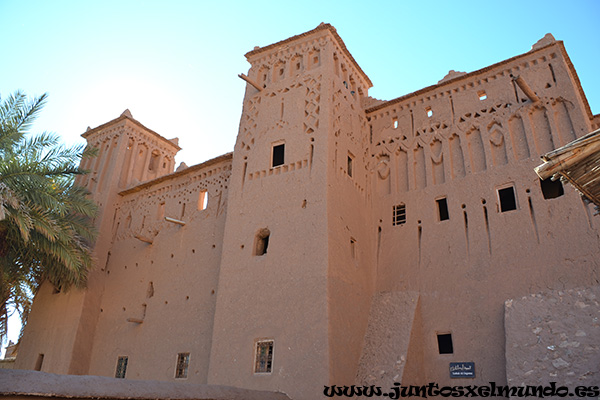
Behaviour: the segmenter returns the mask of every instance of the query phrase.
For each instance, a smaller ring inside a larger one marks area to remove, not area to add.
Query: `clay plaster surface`
[[[211,400],[279,400],[290,399],[283,393],[277,393],[211,385],[181,385],[167,382],[126,380],[96,376],[82,376],[60,375],[34,371],[12,370],[0,370],[0,398],[62,398],[126,399],[188,399]]]

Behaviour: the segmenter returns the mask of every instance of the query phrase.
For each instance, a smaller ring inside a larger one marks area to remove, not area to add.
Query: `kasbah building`
[[[65,374],[228,386],[286,393],[292,399],[322,399],[325,385],[419,385],[546,384],[552,381],[571,386],[600,384],[600,217],[571,185],[539,179],[533,169],[542,163],[539,157],[600,127],[600,115],[593,115],[563,43],[547,35],[528,52],[471,73],[451,71],[440,83],[389,101],[376,100],[367,95],[372,84],[330,24],[320,24],[316,29],[246,53],[249,69],[241,119],[234,151],[195,166],[174,168],[174,157],[180,148],[176,139],[168,140],[136,121],[129,112],[82,135],[100,154],[82,164],[92,172],[78,182],[89,189],[102,210],[96,220],[100,233],[95,246],[96,267],[85,290],[64,292],[47,284],[41,287],[20,345],[14,368]]]

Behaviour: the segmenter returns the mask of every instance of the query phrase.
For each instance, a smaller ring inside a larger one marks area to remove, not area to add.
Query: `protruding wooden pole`
[[[248,83],[254,87],[259,91],[261,91],[264,89],[257,84],[257,83],[252,80],[247,76],[244,74],[242,73],[237,75]]]
[[[513,76],[512,78],[522,90],[531,101],[536,102],[540,101],[540,99],[535,93],[529,86],[523,78],[519,76]]]

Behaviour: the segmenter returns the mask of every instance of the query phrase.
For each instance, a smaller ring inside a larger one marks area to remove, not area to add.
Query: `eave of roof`
[[[167,180],[174,179],[179,177],[205,168],[226,160],[231,160],[233,156],[233,152],[230,152],[206,161],[202,163],[191,166],[182,170],[171,173],[149,181],[145,182],[131,188],[119,192],[119,195],[124,196],[134,193],[138,192],[149,187],[156,185]]]
[[[371,107],[365,110],[366,114],[372,113],[379,110],[404,101],[412,97],[419,96],[434,89],[453,84],[462,80],[467,80],[475,76],[492,70],[538,52],[541,52],[552,46],[558,46],[573,76],[590,120],[594,118],[577,74],[575,69],[566,51],[562,41],[556,41],[547,45],[510,58],[480,69],[448,80],[437,84],[432,85],[416,91],[385,102],[381,104]]]
[[[322,23],[314,29],[269,45],[251,51],[245,54],[245,57],[249,60],[253,57],[259,54],[282,46],[299,39],[307,37],[315,33],[326,30],[331,33],[344,53],[363,77],[369,85],[369,87],[374,86],[372,82],[356,61],[347,48],[344,42],[338,34],[336,29],[330,23]]]
[[[151,134],[156,138],[161,141],[173,147],[178,151],[182,149],[180,147],[168,139],[167,139],[161,135],[145,126],[138,121],[132,118],[125,115],[121,115],[121,116],[103,124],[95,128],[91,129],[80,135],[84,138],[86,138],[93,133],[99,131],[108,127],[111,125],[116,124],[122,121],[127,120],[133,123]]]

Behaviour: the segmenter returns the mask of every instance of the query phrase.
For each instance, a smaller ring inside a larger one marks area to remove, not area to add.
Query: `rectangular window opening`
[[[347,159],[347,172],[350,177],[354,176],[353,175],[353,161],[354,157],[349,152]]]
[[[500,212],[505,212],[518,209],[517,208],[516,198],[514,189],[513,185],[508,187],[502,188],[497,190],[498,194],[498,198],[500,206]]]
[[[426,110],[427,117],[432,117],[433,113],[432,108],[430,107],[426,107],[425,112]]]
[[[284,164],[285,145],[284,143],[280,143],[280,144],[273,145],[272,150],[272,166],[273,168]]]
[[[393,121],[393,128],[396,129],[398,128],[398,123],[399,125],[398,118],[396,117],[394,117],[392,121]]]
[[[540,179],[540,184],[542,192],[544,199],[551,199],[559,197],[564,195],[564,189],[560,179],[554,181],[550,178],[543,180]]]
[[[44,359],[44,354],[39,353],[38,358],[37,358],[34,370],[37,371],[41,371]]]
[[[393,208],[393,226],[395,226],[403,224],[406,222],[406,209],[405,204],[400,204],[398,205],[394,205]]]
[[[437,203],[439,221],[449,220],[449,214],[447,202],[447,200],[444,196],[444,198],[440,198],[436,200],[436,205]]]
[[[175,374],[175,378],[178,379],[182,379],[187,378],[190,357],[190,353],[179,353],[177,359],[176,369]]]
[[[485,91],[481,90],[482,91],[478,91],[477,95],[478,95],[479,100],[482,101],[486,99],[487,99],[487,95]]]
[[[272,373],[273,351],[274,344],[273,340],[266,340],[264,341],[256,341],[256,347],[255,360],[254,373]]]
[[[205,210],[207,207],[208,199],[208,195],[207,190],[203,190],[201,191],[200,191],[198,199],[198,210]]]
[[[124,379],[126,375],[126,371],[128,362],[128,356],[119,356],[118,358],[116,370],[115,377],[116,378]]]
[[[453,354],[453,350],[452,335],[450,334],[438,334],[437,337],[438,344],[439,354]]]

